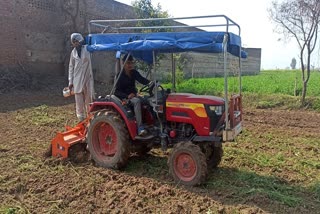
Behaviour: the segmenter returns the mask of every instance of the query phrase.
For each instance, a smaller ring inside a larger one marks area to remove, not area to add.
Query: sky
[[[249,48],[262,48],[261,65],[261,69],[284,69],[291,66],[290,65],[292,58],[296,58],[299,63],[299,49],[296,41],[292,40],[287,40],[281,35],[274,32],[274,26],[269,18],[267,10],[271,5],[272,0],[192,0],[152,0],[153,5],[160,3],[162,9],[167,11],[171,17],[185,17],[192,16],[215,15],[222,14],[227,16],[241,26],[242,47]],[[132,0],[116,0],[119,2],[131,5]],[[320,50],[315,51],[315,55],[320,56]],[[314,63],[316,67],[319,67],[319,61],[318,63]]]

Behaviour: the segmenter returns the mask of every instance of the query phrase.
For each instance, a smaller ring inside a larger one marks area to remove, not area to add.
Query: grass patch
[[[218,173],[211,174],[211,179],[207,182],[205,186],[210,189],[214,189],[220,191],[226,191],[229,195],[233,195],[233,200],[240,201],[251,196],[259,196],[266,197],[271,200],[276,201],[291,207],[297,206],[301,204],[303,200],[298,194],[301,190],[297,187],[290,186],[279,179],[275,177],[269,176],[262,176],[255,173],[256,172],[243,171],[235,169],[226,169],[222,168],[218,170]]]
[[[244,107],[254,107],[258,109],[278,108],[287,109],[299,109],[301,105],[299,97],[295,97],[287,95],[273,95],[275,94],[269,95],[265,94],[249,93],[244,93],[243,96]]]
[[[17,206],[18,207],[5,207],[1,208],[0,206],[0,213],[9,214],[13,214],[24,213],[28,213],[27,210],[26,210],[21,207]]]
[[[65,122],[65,118],[61,115],[57,114],[53,114],[56,112],[49,112],[49,107],[46,105],[43,105],[36,107],[26,110],[24,110],[17,112],[16,119],[15,117],[17,123],[29,124],[37,126],[45,126],[55,124],[53,125],[60,124],[64,124]]]
[[[153,178],[157,178],[158,176],[162,174],[163,175],[168,173],[167,161],[167,157],[163,157],[158,155],[147,155],[144,157],[139,157],[135,156],[131,157],[129,162],[126,168],[126,171],[130,173],[137,173],[137,172],[142,175],[147,175]]]
[[[311,187],[311,191],[314,192],[315,196],[319,203],[320,203],[320,180],[318,181],[313,185]]]

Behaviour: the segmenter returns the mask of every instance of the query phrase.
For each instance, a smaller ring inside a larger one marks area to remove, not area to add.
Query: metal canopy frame
[[[138,19],[131,19],[109,20],[91,20],[88,25],[89,34],[92,34],[92,26],[103,29],[101,31],[102,34],[113,33],[118,33],[120,34],[125,31],[143,30],[164,29],[170,29],[174,30],[183,29],[183,32],[193,31],[196,29],[200,31],[206,31],[200,28],[215,28],[221,27],[225,29],[224,31],[225,33],[223,41],[224,70],[224,88],[225,110],[225,118],[226,130],[230,130],[230,124],[228,120],[229,116],[228,105],[228,76],[227,67],[228,59],[227,54],[228,34],[231,28],[236,28],[237,32],[236,34],[240,37],[241,29],[239,25],[234,21],[225,15],[209,15],[205,16],[193,16],[189,17],[167,18],[160,18]],[[188,25],[181,23],[181,21],[188,20],[200,20],[202,19],[207,21],[212,19],[212,24],[202,24]],[[242,45],[240,41],[239,56],[239,93],[241,97],[242,85],[241,76],[242,72],[241,53],[241,49]],[[156,21],[171,21],[169,26],[165,26],[161,25],[157,26],[151,24]],[[130,25],[138,23],[138,22],[143,21],[146,25],[150,22],[150,26],[130,26]],[[172,76],[175,77],[175,68],[172,71]],[[223,22],[216,23],[219,18]],[[175,83],[173,83],[173,87],[175,87]],[[207,31],[209,32],[215,32],[213,31]],[[175,63],[172,61],[173,65]],[[175,79],[173,77],[173,82]],[[154,50],[153,53],[154,56]],[[155,61],[154,64],[155,67]]]
[[[122,30],[131,30],[162,29],[166,29],[171,28],[175,29],[184,28],[193,28],[216,27],[226,27],[225,32],[230,32],[229,29],[231,27],[235,27],[239,30],[237,34],[239,37],[241,33],[241,29],[238,24],[228,17],[224,15],[209,15],[205,16],[193,16],[189,17],[167,18],[160,18],[138,19],[131,19],[109,20],[91,20],[88,25],[89,34],[93,33],[91,27],[94,26],[104,29],[100,32],[102,33],[106,30],[112,30],[116,32],[120,32]],[[140,21],[142,21],[146,23],[150,22],[159,21],[174,21],[171,23],[175,23],[175,25],[165,26],[144,26],[140,27],[124,26],[116,26],[113,24],[130,23],[136,23]],[[209,18],[216,19],[221,18],[225,23],[212,24],[200,25],[187,25],[178,21],[186,20],[207,19]]]

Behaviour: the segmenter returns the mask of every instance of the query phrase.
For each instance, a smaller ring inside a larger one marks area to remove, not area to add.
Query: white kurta
[[[73,90],[75,94],[76,106],[76,114],[80,121],[86,118],[89,111],[89,103],[93,101],[94,95],[94,83],[91,62],[90,54],[87,50],[87,45],[83,45],[81,52],[81,58],[79,57],[76,49],[74,48],[71,53],[70,57],[69,68],[69,85],[73,84]]]
[[[87,50],[87,45],[83,45],[82,47],[81,54],[81,58],[79,58],[77,51],[75,48],[72,51],[70,56],[69,69],[69,85],[73,83],[74,89],[73,87],[74,93],[80,93],[84,90],[82,89],[86,86],[90,86],[87,88],[91,89],[91,95],[93,98],[93,75],[92,71],[90,54]]]

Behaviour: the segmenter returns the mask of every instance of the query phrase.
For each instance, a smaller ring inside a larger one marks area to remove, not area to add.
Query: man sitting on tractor
[[[122,58],[122,62],[125,63],[124,66],[124,70],[120,73],[121,75],[118,80],[116,86],[115,93],[113,94],[119,98],[123,100],[123,99],[127,99],[133,104],[136,121],[138,129],[138,134],[139,136],[143,136],[147,134],[147,132],[144,128],[143,123],[142,125],[141,104],[141,99],[142,99],[137,93],[137,89],[135,85],[136,80],[137,81],[142,84],[146,85],[150,83],[150,81],[141,75],[134,67],[134,61],[132,56],[127,54]]]

